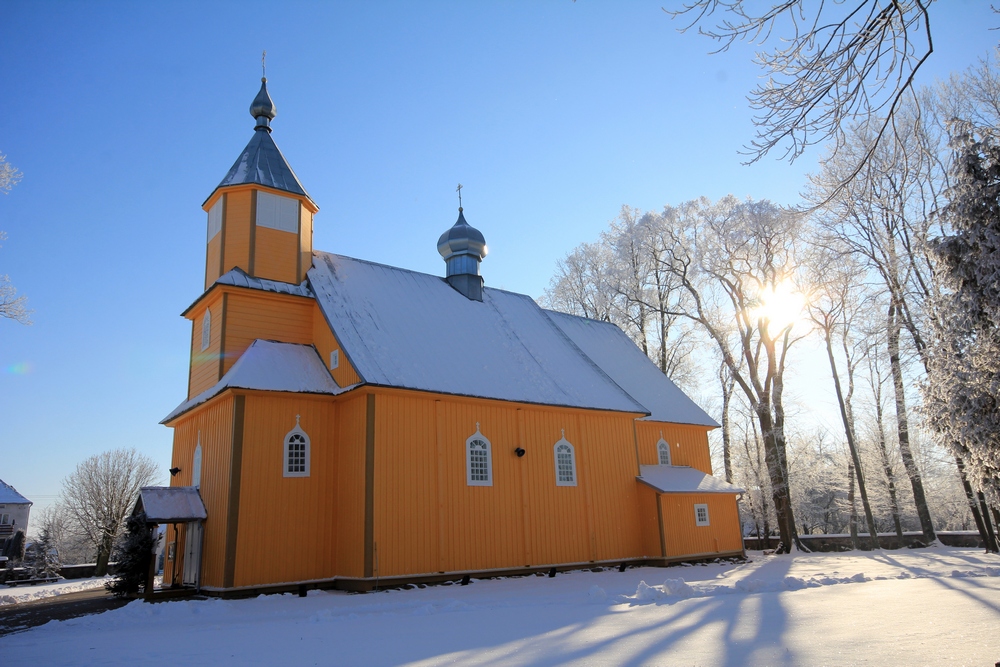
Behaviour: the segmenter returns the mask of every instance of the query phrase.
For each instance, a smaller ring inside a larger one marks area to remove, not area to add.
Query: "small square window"
[[[339,350],[334,350],[330,352],[330,359],[329,366],[331,370],[339,368]]]
[[[710,526],[708,508],[707,504],[695,504],[694,507],[695,512],[696,526]]]

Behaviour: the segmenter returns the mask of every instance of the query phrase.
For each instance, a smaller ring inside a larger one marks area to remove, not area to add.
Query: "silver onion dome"
[[[469,255],[474,257],[477,262],[482,260],[488,252],[484,236],[480,231],[468,224],[464,217],[463,210],[460,206],[458,219],[454,225],[440,236],[437,247],[439,252],[446,261],[457,255]]]
[[[262,84],[260,90],[254,99],[249,109],[251,116],[255,118],[257,122],[255,129],[264,129],[270,132],[270,121],[277,117],[276,108],[268,93],[266,86],[266,77],[261,78]]]

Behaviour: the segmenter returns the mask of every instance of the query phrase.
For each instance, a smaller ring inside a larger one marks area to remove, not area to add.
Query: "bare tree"
[[[698,24],[700,32],[719,42],[721,52],[739,40],[762,45],[778,40],[780,45],[769,51],[758,52],[756,59],[769,73],[766,80],[751,92],[750,99],[759,131],[747,148],[751,163],[784,144],[786,157],[794,160],[810,146],[832,140],[835,154],[845,141],[844,129],[857,121],[877,119],[874,141],[844,175],[844,184],[857,174],[887,134],[898,140],[901,135],[893,120],[907,94],[912,93],[915,74],[933,52],[928,6],[932,0],[856,0],[852,2],[807,2],[803,0],[783,0],[772,3],[749,3],[742,0],[693,0],[670,14],[691,19],[682,32]],[[717,11],[720,17],[715,27],[703,27]]]
[[[12,319],[23,324],[31,324],[30,317],[31,311],[26,308],[26,296],[17,296],[16,288],[11,284],[8,274],[0,274],[0,317]],[[20,181],[22,173],[8,162],[5,155],[0,154],[0,193],[8,194],[14,185]],[[0,230],[0,241],[6,240],[6,234]]]
[[[85,535],[96,552],[97,576],[105,576],[110,555],[116,539],[123,529],[125,520],[133,508],[141,487],[153,484],[158,478],[155,461],[133,448],[109,451],[91,457],[78,464],[75,470],[63,480],[62,496],[61,500],[72,517],[75,528]]]

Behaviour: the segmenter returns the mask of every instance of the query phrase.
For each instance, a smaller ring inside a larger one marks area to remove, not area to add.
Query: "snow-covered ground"
[[[565,573],[554,578],[526,577],[360,595],[313,591],[304,599],[290,594],[243,600],[180,601],[152,604],[137,602],[103,614],[49,624],[0,639],[0,654],[5,665],[141,664],[498,665],[992,665],[1000,659],[1000,558],[970,549],[940,548],[848,554],[801,554],[777,557],[751,553],[751,563]]]
[[[49,584],[9,586],[0,585],[0,610],[5,605],[27,602],[44,598],[75,592],[103,588],[110,577],[63,580]]]

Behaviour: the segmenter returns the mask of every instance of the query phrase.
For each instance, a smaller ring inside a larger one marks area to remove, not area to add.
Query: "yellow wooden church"
[[[436,244],[446,264],[440,277],[312,249],[313,226],[317,208],[271,137],[275,109],[264,81],[249,110],[256,122],[252,139],[202,207],[207,213],[205,290],[183,314],[192,324],[188,396],[162,423],[174,429],[171,492],[188,508],[160,518],[168,527],[164,582],[222,595],[310,586],[368,590],[375,584],[628,563],[661,563],[743,554],[736,496],[742,491],[712,476],[707,432],[718,425],[667,379],[616,325],[544,310],[527,296],[484,286],[479,267],[488,250],[482,234],[466,222],[463,211]]]

